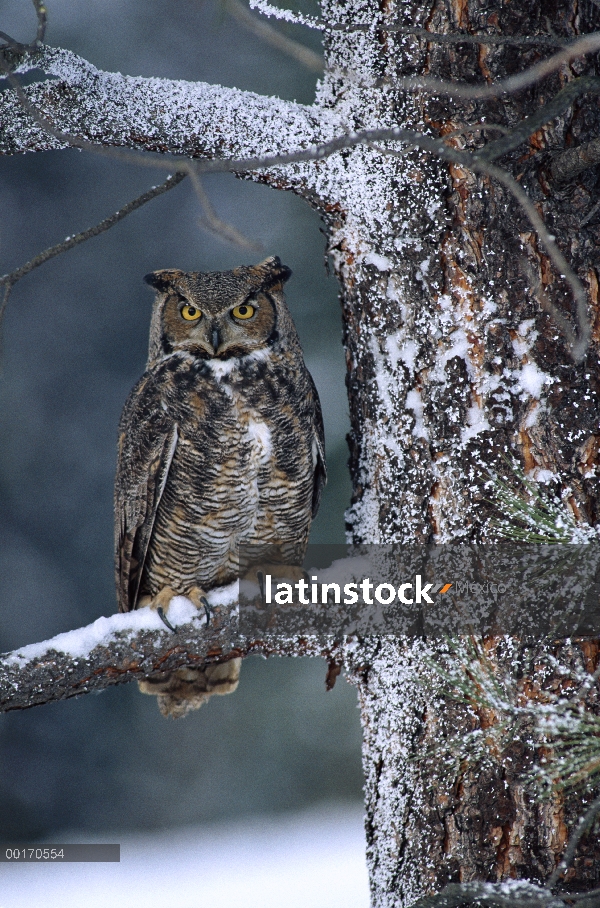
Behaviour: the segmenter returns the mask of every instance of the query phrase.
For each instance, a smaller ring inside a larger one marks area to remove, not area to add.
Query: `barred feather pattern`
[[[136,608],[142,595],[154,598],[165,586],[184,595],[196,586],[206,591],[230,582],[239,575],[238,549],[240,545],[279,549],[281,560],[296,565],[301,563],[325,478],[323,423],[316,389],[305,365],[296,332],[282,293],[282,284],[290,272],[275,258],[258,265],[219,274],[157,272],[151,276],[158,291],[153,316],[148,368],[131,393],[121,417],[115,500],[116,570],[119,608],[124,611]],[[203,311],[202,328],[183,323],[178,308],[192,303]],[[251,299],[257,317],[233,324],[232,307]],[[224,340],[216,352],[210,344],[216,330]]]

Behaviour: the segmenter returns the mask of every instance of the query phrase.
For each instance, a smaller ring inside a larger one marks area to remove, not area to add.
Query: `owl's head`
[[[278,257],[271,257],[256,265],[239,267],[227,272],[184,272],[177,270],[161,270],[146,275],[144,280],[157,290],[150,331],[149,367],[163,356],[179,350],[186,350],[202,358],[229,359],[242,356],[280,343],[282,338],[296,337],[290,314],[283,297],[283,284],[291,275],[291,270],[282,264]]]

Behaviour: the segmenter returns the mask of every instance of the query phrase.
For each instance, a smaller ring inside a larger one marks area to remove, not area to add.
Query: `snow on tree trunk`
[[[350,464],[354,490],[348,517],[349,535],[356,543],[490,541],[489,471],[508,472],[503,455],[513,454],[550,494],[559,494],[580,522],[598,522],[598,279],[594,256],[600,237],[599,218],[581,226],[597,198],[597,174],[590,168],[562,185],[552,177],[552,155],[597,136],[600,110],[586,95],[501,159],[531,197],[589,292],[594,338],[585,360],[575,364],[559,328],[546,309],[549,300],[574,324],[575,310],[571,290],[555,270],[527,220],[503,187],[488,177],[409,148],[393,156],[376,147],[356,146],[319,161],[255,172],[253,177],[304,196],[323,216],[329,228],[329,248],[341,286],[351,419]],[[357,129],[400,126],[453,137],[457,149],[487,148],[581,73],[595,71],[589,57],[576,61],[534,86],[498,100],[459,102],[399,89],[398,77],[426,74],[462,82],[488,83],[530,67],[548,47],[438,43],[384,29],[388,23],[443,33],[574,36],[600,27],[600,8],[573,0],[445,0],[401,2],[366,0],[322,0],[322,16],[333,28],[325,33],[326,73],[312,108],[222,87],[107,75],[68,53],[44,50],[29,61],[58,77],[26,92],[56,129],[97,144],[120,145],[203,158],[264,155],[296,150]],[[382,639],[347,644],[345,658],[359,691],[363,723],[368,855],[374,907],[403,906],[449,881],[525,877],[544,880],[557,862],[582,801],[535,803],[518,777],[530,756],[517,744],[489,769],[463,765],[449,781],[433,745],[472,726],[463,707],[443,700],[440,680],[424,656],[436,653],[431,641]],[[10,91],[0,97],[0,117],[5,125],[0,151],[8,154],[64,145],[31,122]],[[588,889],[600,867],[599,845],[588,837],[576,863],[577,886]],[[598,646],[590,644],[583,654],[592,671],[598,657]],[[584,658],[575,645],[564,658]]]
[[[455,165],[445,166],[416,150],[399,157],[381,155],[373,148],[359,148],[337,155],[319,170],[318,195],[329,200],[330,249],[342,289],[351,415],[351,469],[355,493],[347,518],[353,542],[487,540],[486,525],[492,513],[484,487],[490,471],[507,472],[501,455],[514,454],[533,478],[561,496],[581,521],[597,522],[598,486],[594,464],[599,445],[597,352],[575,366],[555,324],[540,304],[547,294],[568,317],[575,318],[571,292],[554,270],[527,221],[500,185]],[[430,746],[437,738],[470,726],[464,711],[435,695],[436,682],[422,657],[431,648],[422,641],[383,641],[350,647],[347,656],[358,684],[364,731],[368,857],[374,906],[404,905],[452,880],[548,877],[564,847],[567,829],[577,816],[578,803],[541,805],[531,801],[518,777],[526,762],[525,754],[512,754],[512,764],[480,774],[469,769],[444,782]],[[430,44],[373,27],[368,33],[336,31],[326,40],[327,74],[316,100],[348,130],[395,125],[446,134],[485,119],[506,128],[534,111],[584,68],[583,64],[564,69],[539,85],[502,101],[458,103],[406,93],[395,88],[398,75],[426,74],[461,81],[497,81],[536,62],[539,49]],[[600,122],[598,109],[583,101],[574,112],[551,122],[509,158],[513,173],[530,193],[597,304],[597,277],[593,257],[600,239],[598,226],[578,231],[578,223],[595,202],[595,173],[564,190],[548,184],[548,150],[593,139]],[[360,0],[343,4],[328,0],[322,10],[328,22],[383,23],[387,20],[440,32],[463,31],[528,35],[548,32],[548,9],[544,3],[456,2],[382,4]],[[593,28],[578,15],[576,2],[563,2],[550,22],[553,33],[569,38]],[[577,864],[577,881],[584,889],[596,880],[600,850],[592,843]],[[457,147],[477,148],[484,144],[481,132],[458,137]],[[489,131],[484,138],[493,140],[503,133]]]

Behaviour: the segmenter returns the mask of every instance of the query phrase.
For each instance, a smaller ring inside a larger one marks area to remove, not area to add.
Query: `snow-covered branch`
[[[324,33],[347,32],[345,33],[378,31],[405,36],[419,37],[430,43],[455,44],[532,46],[564,47],[572,44],[552,35],[528,35],[474,34],[463,32],[437,33],[421,27],[408,26],[390,21],[388,15],[383,14],[364,23],[346,22],[329,22],[321,18],[310,16],[274,5],[267,0],[250,0],[250,8],[266,16],[290,23],[304,26]]]
[[[74,145],[122,155],[115,146],[203,159],[185,163],[202,199],[197,172],[235,171],[240,174],[261,171],[261,180],[315,196],[315,172],[301,165],[322,160],[342,150],[383,141],[401,141],[499,181],[514,197],[527,216],[557,270],[572,288],[577,310],[575,330],[552,302],[545,305],[566,338],[576,362],[585,355],[589,340],[586,290],[558,246],[527,194],[508,173],[490,163],[520,145],[534,132],[569,108],[583,92],[598,92],[599,79],[588,75],[572,81],[536,113],[526,118],[506,135],[473,154],[449,147],[444,140],[403,128],[369,129],[349,132],[341,117],[316,105],[312,108],[239,90],[206,84],[134,77],[102,72],[71,52],[43,47],[40,51],[27,52],[17,71],[41,69],[52,79],[23,90],[16,84],[0,98],[0,122],[8,123],[0,137],[0,153],[8,154]],[[590,53],[600,47],[600,33],[590,34],[569,45],[554,56],[511,78],[484,87],[407,78],[399,81],[404,87],[463,97],[493,98],[540,80],[576,57]],[[345,207],[339,195],[340,183],[331,173],[317,191],[322,207],[337,205],[339,210]],[[151,164],[170,168],[173,163],[160,158]],[[270,7],[261,0],[258,6],[264,13]]]
[[[330,655],[326,646],[314,640],[278,637],[258,640],[240,637],[238,630],[236,596],[227,596],[228,588],[209,595],[212,611],[210,625],[206,625],[206,616],[183,597],[173,599],[169,608],[169,622],[175,627],[175,633],[167,629],[156,612],[148,608],[128,613],[99,618],[91,625],[61,634],[49,640],[26,646],[0,657],[0,712],[26,708],[102,690],[113,685],[142,679],[153,673],[174,670],[183,666],[197,665],[259,653],[266,655]]]
[[[224,0],[226,9],[239,24],[261,40],[287,55],[313,72],[322,73],[324,65],[323,57],[308,47],[290,38],[267,23],[251,14],[241,0]]]
[[[103,72],[70,51],[44,47],[40,52],[27,55],[17,71],[41,70],[52,79],[28,87],[25,91],[30,102],[56,131],[97,145],[116,146],[196,157],[243,157],[279,154],[322,140],[324,136],[317,119],[306,106],[237,89],[208,84],[152,78],[132,77]],[[0,154],[11,154],[65,147],[66,143],[51,135],[33,120],[13,91],[5,91],[0,97]]]

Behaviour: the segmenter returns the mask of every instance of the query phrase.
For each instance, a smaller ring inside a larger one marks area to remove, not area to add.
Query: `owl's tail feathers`
[[[200,668],[188,667],[173,672],[156,675],[138,683],[141,693],[157,696],[158,705],[162,716],[176,718],[184,717],[188,712],[200,708],[212,696],[233,693],[238,685],[242,659],[236,658],[229,661]]]

